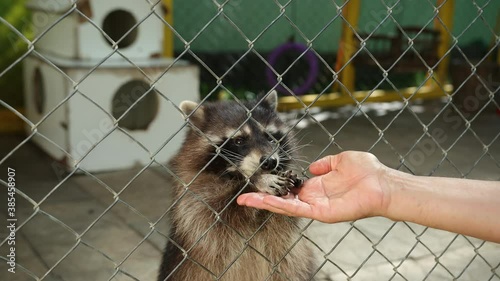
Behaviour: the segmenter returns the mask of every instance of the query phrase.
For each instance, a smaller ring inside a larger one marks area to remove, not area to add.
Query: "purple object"
[[[285,53],[290,51],[297,52],[301,54],[305,52],[304,56],[300,59],[305,58],[309,66],[308,75],[305,82],[301,85],[291,89],[294,93],[298,95],[302,95],[306,93],[316,82],[319,70],[318,64],[318,60],[314,54],[305,45],[298,43],[290,42],[279,46],[271,52],[268,58],[268,62],[274,68],[277,61],[281,55]],[[266,78],[268,83],[270,87],[274,87],[278,83],[277,78],[271,68],[266,68]],[[286,94],[290,93],[279,83],[276,88],[279,91]]]

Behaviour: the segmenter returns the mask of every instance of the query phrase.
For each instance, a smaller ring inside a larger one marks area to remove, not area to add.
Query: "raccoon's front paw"
[[[262,175],[256,186],[259,191],[265,192],[274,195],[279,196],[283,196],[288,194],[292,188],[296,188],[301,186],[304,181],[303,179],[297,177],[291,170],[283,172],[278,172],[271,174],[266,174]]]
[[[279,172],[278,175],[287,179],[292,185],[292,187],[297,188],[301,186],[304,182],[304,179],[297,176],[298,175],[294,173],[290,170],[283,172]]]
[[[286,177],[275,174],[262,174],[255,185],[258,190],[269,194],[279,196],[283,196],[287,194],[293,186],[293,182]]]

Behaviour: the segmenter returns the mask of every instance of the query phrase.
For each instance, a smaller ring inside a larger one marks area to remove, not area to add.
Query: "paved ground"
[[[42,277],[46,280],[154,280],[166,238],[161,233],[168,233],[168,225],[163,215],[169,204],[167,173],[160,168],[149,167],[139,177],[133,178],[140,169],[90,175],[73,175],[63,181],[53,169],[54,162],[30,142],[24,144],[0,165],[1,177],[4,181],[7,167],[14,167],[17,171],[17,216],[20,229],[16,234],[16,256],[18,264],[15,275],[8,274],[5,260],[0,263],[0,280],[35,280]],[[303,152],[309,162],[323,155],[337,153],[341,149],[370,150],[389,166],[418,174],[500,180],[500,118],[492,109],[484,112],[469,125],[448,110],[441,111],[442,103],[434,101],[411,107],[415,114],[405,110],[398,115],[401,104],[391,103],[363,108],[367,114],[358,114],[351,118],[355,108],[345,108],[313,113],[314,118],[304,119],[299,125],[304,143],[311,143]],[[310,224],[303,239],[308,239],[316,250],[320,280],[366,280],[500,280],[500,245],[403,222],[396,223],[382,218],[372,218],[349,223],[327,225],[316,222]],[[22,142],[23,137],[0,137],[0,159]],[[424,135],[422,124],[428,124],[435,119],[427,129],[434,139]],[[0,254],[4,260],[8,252],[5,242],[0,248]],[[5,208],[1,208],[1,220],[6,221]],[[3,241],[7,234],[3,226],[0,235]],[[401,166],[400,156],[404,156],[405,165]],[[6,202],[4,191],[0,202]],[[443,161],[443,149],[448,155]],[[420,139],[419,145],[413,146]]]

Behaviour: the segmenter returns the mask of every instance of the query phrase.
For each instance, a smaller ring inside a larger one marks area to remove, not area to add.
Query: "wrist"
[[[381,207],[377,215],[385,217],[390,219],[397,220],[393,215],[392,211],[390,211],[394,209],[394,205],[398,202],[396,198],[398,193],[404,185],[412,176],[412,175],[393,169],[386,167],[384,167],[379,179],[380,186],[382,190],[382,200]]]

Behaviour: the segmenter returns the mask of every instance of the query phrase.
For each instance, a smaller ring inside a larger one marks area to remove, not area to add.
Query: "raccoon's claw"
[[[302,178],[300,178],[290,170],[286,171],[271,171],[270,174],[266,174],[262,175],[256,182],[256,186],[259,191],[268,193],[273,195],[280,196],[284,196],[288,194],[291,190],[291,189],[300,187],[304,181]]]
[[[277,175],[283,180],[283,184],[281,189],[279,190],[282,191],[279,195],[282,196],[286,195],[293,188],[297,188],[301,186],[303,184],[304,180],[303,178],[300,178],[294,173],[290,170],[288,170],[284,172],[278,172]]]
[[[305,180],[304,178],[299,178],[297,176],[294,180],[294,187],[297,188],[298,188],[302,186]]]
[[[290,189],[294,187],[294,183],[293,180],[283,173],[278,172],[277,174],[273,174],[273,179],[269,186],[271,188],[272,192],[269,193],[278,196],[283,196],[287,195],[290,191]]]
[[[304,182],[304,178],[300,178],[290,170],[287,171],[278,173],[278,175],[285,178],[291,183],[291,187],[288,188],[296,187],[294,188],[301,187]]]
[[[275,190],[276,194],[274,195],[279,196],[283,196],[287,195],[290,191],[290,189],[285,187],[281,188],[276,188]]]

